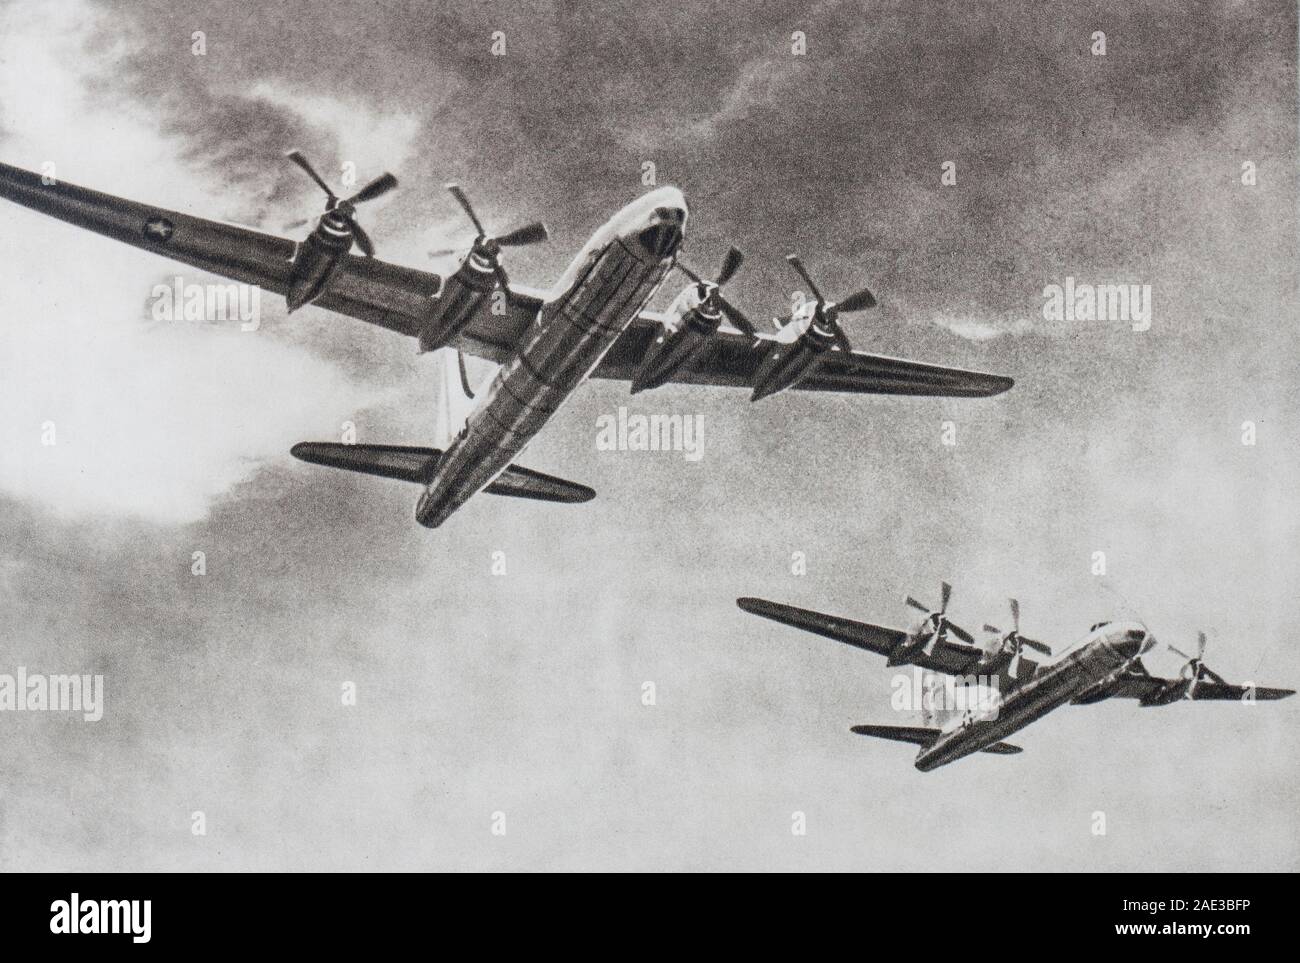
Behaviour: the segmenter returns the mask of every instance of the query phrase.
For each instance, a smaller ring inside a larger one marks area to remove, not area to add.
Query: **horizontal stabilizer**
[[[923,747],[928,747],[934,743],[942,733],[941,729],[935,728],[879,725],[855,725],[850,730],[857,734],[910,743]],[[994,754],[1016,754],[1022,751],[1020,747],[1004,742],[997,742],[979,751]]]
[[[443,451],[435,448],[387,445],[304,442],[291,448],[292,456],[310,463],[420,484],[428,484],[433,478]],[[587,502],[596,496],[594,490],[586,486],[512,464],[484,490],[492,494],[563,503]]]
[[[306,462],[426,485],[431,480],[442,453],[439,449],[418,447],[384,445],[302,442],[290,449],[293,456]]]
[[[980,750],[983,752],[994,754],[1005,754],[1003,755],[1017,754],[1023,751],[1022,748],[1005,742],[997,742]]]
[[[563,503],[579,503],[589,501],[597,494],[590,487],[515,465],[511,465],[484,490],[492,494]]]
[[[941,730],[937,728],[877,725],[859,725],[851,727],[851,731],[857,734],[915,744],[924,747],[930,746],[941,735]]]

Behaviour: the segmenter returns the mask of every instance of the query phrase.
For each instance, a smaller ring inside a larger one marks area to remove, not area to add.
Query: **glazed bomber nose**
[[[639,242],[646,251],[658,257],[667,257],[675,253],[682,240],[686,213],[679,208],[669,207],[662,207],[655,209],[650,225],[637,234]]]

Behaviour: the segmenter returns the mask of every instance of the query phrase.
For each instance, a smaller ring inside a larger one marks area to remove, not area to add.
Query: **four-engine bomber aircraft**
[[[863,290],[837,304],[824,298],[794,255],[789,263],[807,282],[814,296],[771,335],[759,333],[718,291],[740,265],[740,252],[730,252],[716,281],[707,281],[677,263],[688,214],[684,196],[674,187],[657,188],[627,205],[595,233],[548,293],[512,284],[501,265],[502,248],[546,240],[546,227],[534,223],[497,237],[488,234],[459,187],[447,185],[479,232],[455,273],[446,277],[377,260],[371,239],[355,220],[356,206],[394,189],[397,178],[385,173],[345,200],[338,197],[297,151],[288,156],[326,192],[327,210],[303,242],[126,200],[0,164],[0,196],[105,236],[284,296],[291,311],[309,303],[415,338],[422,352],[448,347],[501,365],[489,389],[447,449],[365,444],[302,443],[291,452],[305,461],[422,484],[416,520],[436,528],[477,491],[562,502],[586,501],[595,493],[587,487],[519,467],[511,463],[575,389],[589,377],[630,381],[637,392],[669,382],[748,387],[754,400],[788,388],[821,391],[986,398],[1011,388],[1012,379],[853,351],[838,323],[838,313],[863,310],[876,302]],[[674,266],[693,280],[666,314],[644,309]],[[463,354],[459,369],[467,392]]]
[[[1094,625],[1087,635],[1050,664],[1036,663],[1021,657],[1026,647],[1050,656],[1050,647],[1020,634],[1018,601],[1011,599],[1012,630],[1004,634],[992,625],[984,628],[996,636],[989,647],[976,646],[970,633],[950,622],[945,613],[952,589],[944,582],[941,608],[931,612],[909,596],[906,604],[927,613],[919,627],[911,633],[756,598],[740,598],[737,605],[745,611],[886,656],[889,665],[909,664],[954,677],[967,686],[991,681],[992,698],[978,708],[965,711],[949,727],[876,725],[854,725],[853,733],[919,745],[915,768],[926,772],[976,752],[1012,755],[1022,750],[1002,740],[1064,704],[1090,704],[1110,698],[1136,698],[1143,707],[1162,706],[1185,700],[1276,700],[1294,694],[1294,690],[1229,684],[1204,665],[1205,635],[1200,633],[1196,657],[1169,648],[1188,660],[1176,679],[1150,676],[1139,658],[1153,649],[1157,641],[1140,621],[1104,622]]]

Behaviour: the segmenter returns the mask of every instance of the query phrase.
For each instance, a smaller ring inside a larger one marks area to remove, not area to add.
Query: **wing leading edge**
[[[286,294],[297,242],[258,231],[133,201],[61,181],[45,184],[40,174],[0,163],[0,197],[98,234],[238,282],[257,285],[282,296]],[[314,301],[317,306],[416,338],[433,311],[443,282],[440,275],[347,253],[323,294]],[[819,361],[817,369],[796,386],[802,390],[985,398],[1006,391],[1014,384],[1011,378],[856,352],[846,356],[833,350]],[[504,363],[514,351],[543,304],[543,293],[512,285],[506,291],[506,311],[494,314],[492,299],[485,299],[473,318],[451,345],[497,363]],[[684,383],[751,388],[772,339],[765,334],[756,339],[724,329],[700,358],[672,379]],[[661,330],[662,316],[643,311],[619,338],[592,375],[598,378],[631,381],[645,354]]]
[[[859,352],[847,354],[832,349],[821,356],[815,369],[795,386],[795,390],[923,396],[967,397],[988,397],[1008,391],[1015,382],[1008,377]],[[713,338],[709,347],[696,361],[677,372],[671,379],[676,383],[754,388],[755,379],[775,339],[761,332],[756,338],[722,328]],[[652,344],[661,332],[661,320],[655,314],[645,313],[636,319],[615,343],[592,375],[597,378],[631,381]]]
[[[887,657],[909,638],[908,633],[900,630],[857,621],[758,598],[739,598],[736,603],[744,611]],[[977,647],[953,643],[945,639],[935,646],[930,654],[920,650],[908,660],[910,664],[951,675],[961,675],[982,656],[983,652]]]
[[[45,185],[40,174],[0,163],[0,197],[89,231],[238,282],[255,285],[282,296],[286,295],[297,242],[237,225],[211,220],[136,202],[61,181]],[[436,307],[442,280],[440,275],[346,253],[327,288],[314,305],[415,338]],[[507,290],[507,311],[494,315],[490,297],[455,342],[456,347],[500,364],[509,357],[542,303],[534,291]]]
[[[1251,686],[1203,680],[1188,694],[1185,688],[1186,680],[1161,678],[1141,672],[1130,672],[1119,676],[1098,690],[1085,693],[1073,701],[1080,704],[1088,704],[1110,699],[1136,699],[1148,706],[1168,705],[1184,701],[1243,701],[1250,699],[1261,701],[1275,701],[1294,695],[1296,690],[1282,688]]]
[[[863,724],[853,726],[850,731],[856,734],[914,744],[923,748],[931,746],[944,731],[937,728]],[[979,751],[986,753],[1007,755],[1021,753],[1021,747],[1005,742],[996,742]]]

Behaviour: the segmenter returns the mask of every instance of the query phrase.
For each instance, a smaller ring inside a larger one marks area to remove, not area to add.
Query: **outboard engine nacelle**
[[[292,312],[317,298],[325,289],[345,254],[349,252],[354,242],[352,233],[345,224],[340,224],[335,211],[330,211],[321,218],[316,228],[296,249],[290,273],[289,289],[286,298],[288,311]]]
[[[864,288],[838,302],[826,300],[796,254],[791,254],[785,259],[807,284],[814,299],[800,305],[783,324],[778,321],[781,331],[756,376],[751,400],[755,401],[796,385],[811,373],[820,357],[834,347],[848,356],[852,354],[852,347],[839,322],[839,314],[860,311],[874,306],[876,302],[870,290]]]
[[[300,152],[293,150],[286,156],[302,170],[325,192],[327,199],[326,210],[313,231],[296,249],[290,272],[286,299],[289,313],[314,300],[324,292],[343,259],[355,243],[366,257],[374,257],[375,249],[368,235],[355,219],[356,205],[383,195],[397,186],[397,179],[389,172],[372,181],[351,197],[340,200]]]
[[[813,371],[820,357],[835,346],[837,340],[831,333],[815,324],[812,317],[814,305],[810,301],[804,306],[808,316],[797,312],[782,328],[781,334],[787,335],[771,342],[769,353],[756,374],[751,400],[755,401],[795,386]]]

